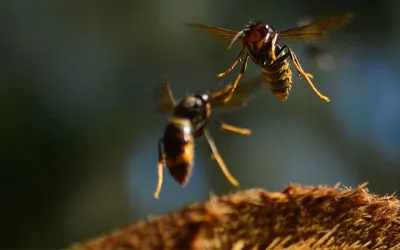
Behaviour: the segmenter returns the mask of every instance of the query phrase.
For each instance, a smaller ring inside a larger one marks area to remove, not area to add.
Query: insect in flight
[[[283,39],[297,41],[315,41],[324,37],[327,31],[338,28],[346,24],[354,17],[354,13],[344,13],[328,17],[317,19],[307,25],[302,26],[295,28],[279,31],[260,21],[250,21],[243,30],[237,31],[195,23],[186,23],[188,26],[199,29],[226,42],[230,42],[228,48],[229,49],[236,43],[241,41],[242,47],[239,54],[231,66],[218,75],[218,79],[230,73],[236,66],[244,58],[241,69],[231,89],[230,94],[226,97],[225,102],[228,102],[232,96],[241,78],[244,76],[249,58],[260,67],[265,80],[273,94],[283,101],[287,100],[292,84],[292,72],[290,68],[289,59],[292,63],[301,77],[302,75],[316,94],[322,99],[329,102],[329,98],[320,93],[316,88],[311,80],[313,76],[303,70],[296,56],[290,47],[285,44],[281,46],[278,43],[278,39]]]
[[[214,108],[238,108],[247,105],[246,100],[256,87],[261,86],[262,79],[254,78],[240,85],[237,90],[237,95],[226,105],[224,100],[232,87],[232,84],[227,84],[223,89],[214,92],[198,93],[188,95],[177,102],[174,97],[170,86],[167,82],[162,85],[160,90],[161,98],[157,108],[159,112],[172,111],[174,116],[170,118],[165,130],[163,138],[158,143],[159,158],[158,161],[158,181],[154,196],[157,199],[161,190],[163,179],[163,170],[164,164],[168,169],[172,177],[183,187],[188,183],[194,163],[194,140],[200,138],[205,138],[208,143],[212,156],[217,162],[224,175],[232,185],[238,186],[238,181],[232,176],[219,153],[215,144],[209,132],[206,127],[207,123],[211,120],[210,116]],[[228,131],[244,135],[251,135],[251,130],[223,123],[216,120],[212,120],[222,129]]]

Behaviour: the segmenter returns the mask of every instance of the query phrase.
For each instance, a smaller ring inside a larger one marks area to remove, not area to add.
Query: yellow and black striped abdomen
[[[194,139],[192,126],[189,119],[172,118],[169,122],[166,128],[163,140],[163,145],[165,156],[165,163],[172,177],[182,186],[186,185],[187,181],[188,181],[193,167],[194,155]]]
[[[284,61],[270,65],[264,65],[260,67],[264,77],[264,81],[268,82],[268,86],[274,95],[278,97],[281,101],[285,101],[287,99],[292,83],[292,73],[289,62],[285,59]]]

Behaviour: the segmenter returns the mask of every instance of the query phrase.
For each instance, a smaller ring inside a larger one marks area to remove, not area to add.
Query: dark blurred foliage
[[[287,102],[282,103],[267,91],[251,102],[249,106],[235,112],[216,114],[221,120],[254,130],[252,136],[246,137],[210,129],[221,153],[231,171],[241,183],[240,188],[262,187],[269,189],[280,189],[292,182],[308,184],[333,184],[337,182],[352,186],[368,181],[372,192],[383,194],[397,191],[400,186],[400,110],[399,55],[398,4],[394,1],[323,1],[311,0],[293,1],[101,1],[17,1],[5,0],[0,3],[0,53],[2,61],[0,94],[2,163],[1,186],[1,248],[60,248],[158,213],[170,211],[190,202],[207,199],[209,191],[222,194],[235,190],[224,178],[217,166],[210,158],[204,142],[197,142],[196,166],[190,184],[183,190],[166,174],[160,200],[154,200],[153,193],[156,183],[157,141],[162,135],[168,116],[155,113],[154,90],[164,78],[168,78],[177,97],[195,90],[206,90],[221,83],[215,75],[224,70],[236,56],[237,50],[228,51],[219,41],[183,26],[182,22],[197,22],[239,30],[251,19],[264,20],[279,30],[294,27],[304,19],[324,16],[343,11],[354,11],[357,17],[348,26],[333,33],[318,45],[291,43],[305,70],[312,73],[317,87],[333,101],[328,104],[317,98],[303,80],[294,75],[295,84]],[[335,61],[334,66],[325,71],[318,52],[327,53]],[[260,72],[250,62],[245,79]],[[225,79],[234,79],[237,70]]]

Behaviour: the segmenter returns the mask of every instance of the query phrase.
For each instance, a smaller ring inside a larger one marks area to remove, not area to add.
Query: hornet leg
[[[222,129],[230,132],[237,133],[243,135],[249,135],[251,134],[251,130],[249,129],[237,127],[229,124],[223,123],[219,121],[215,120],[212,120]]]
[[[158,162],[158,180],[156,189],[154,193],[154,197],[157,199],[159,198],[159,194],[161,190],[163,181],[163,167],[165,156],[164,151],[163,153],[162,142],[164,141],[160,140],[158,144],[159,159]]]
[[[278,37],[278,33],[275,33],[272,39],[271,44],[271,57],[273,61],[277,60],[275,49],[276,49],[276,42]],[[279,52],[278,55],[280,54]]]
[[[287,48],[288,52],[276,60],[275,63],[279,63],[285,60],[289,57],[291,59],[299,74],[305,78],[309,85],[312,89],[319,97],[327,102],[331,101],[329,99],[329,98],[320,93],[314,85],[312,81],[310,80],[314,77],[310,74],[305,72],[302,68],[296,56],[292,50],[286,45],[284,45],[279,52],[278,55],[286,48]]]
[[[211,93],[212,99],[217,99],[224,95],[228,94],[230,92],[231,86],[231,81],[227,81],[229,82],[226,82],[225,87],[222,89],[218,91]]]
[[[239,62],[241,62],[245,49],[245,46],[243,42],[242,48],[239,54],[235,60],[230,67],[223,72],[217,75],[217,78],[220,78],[230,73],[236,66]]]
[[[241,78],[243,77],[246,70],[249,57],[249,56],[250,55],[246,54],[241,70],[236,79],[230,90],[230,92],[226,98],[225,98],[224,102],[227,103],[231,99],[234,92],[235,91],[238,84]]]
[[[218,152],[218,150],[208,130],[206,129],[205,128],[204,133],[205,138],[208,143],[212,153],[212,157],[216,160],[219,166],[223,173],[230,183],[234,186],[238,186],[239,184],[237,180],[232,176],[224,162],[222,158]]]
[[[277,55],[280,55],[286,48],[288,51],[288,53],[285,53],[281,56],[275,61],[273,63],[279,64],[285,60],[290,57],[291,60],[296,62],[297,63],[296,70],[297,70],[299,75],[301,76],[304,75],[300,72],[302,72],[310,78],[313,79],[313,77],[311,74],[304,72],[296,56],[292,50],[286,45],[284,45],[281,49],[276,52]],[[299,67],[300,71],[298,70],[297,66]]]

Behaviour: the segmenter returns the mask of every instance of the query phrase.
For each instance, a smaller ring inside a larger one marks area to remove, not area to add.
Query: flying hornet
[[[218,91],[212,92],[190,94],[178,101],[175,100],[174,96],[169,83],[165,82],[157,92],[161,97],[157,106],[158,112],[172,111],[173,115],[169,120],[166,126],[163,138],[158,141],[158,181],[154,196],[157,200],[162,187],[163,179],[163,169],[164,165],[168,168],[169,172],[174,179],[183,187],[188,183],[194,164],[194,140],[200,138],[205,138],[211,151],[212,158],[215,159],[220,168],[227,179],[234,187],[240,184],[231,174],[219,153],[211,135],[206,126],[211,119],[217,126],[224,130],[244,135],[251,135],[251,130],[245,128],[241,128],[218,121],[211,118],[212,111],[219,108],[228,109],[234,109],[246,106],[250,95],[262,83],[262,79],[253,78],[238,87],[236,96],[226,105],[224,101],[231,90],[232,84],[228,83],[225,87]]]
[[[342,13],[333,16],[317,19],[307,25],[281,31],[277,30],[265,23],[260,21],[250,21],[243,30],[237,31],[195,23],[185,23],[189,26],[198,29],[223,40],[229,42],[228,51],[236,42],[241,42],[242,47],[235,61],[223,72],[217,75],[218,79],[228,74],[243,60],[242,66],[239,74],[238,74],[229,94],[224,101],[228,102],[232,96],[241,78],[244,76],[249,58],[257,65],[259,66],[271,92],[282,101],[286,100],[292,85],[292,71],[290,67],[289,60],[295,67],[299,75],[304,77],[314,92],[322,99],[329,103],[330,99],[319,92],[312,82],[313,76],[303,70],[295,54],[287,44],[279,45],[277,40],[282,39],[298,41],[315,41],[324,37],[328,31],[338,28],[348,23],[354,17],[354,13]]]

